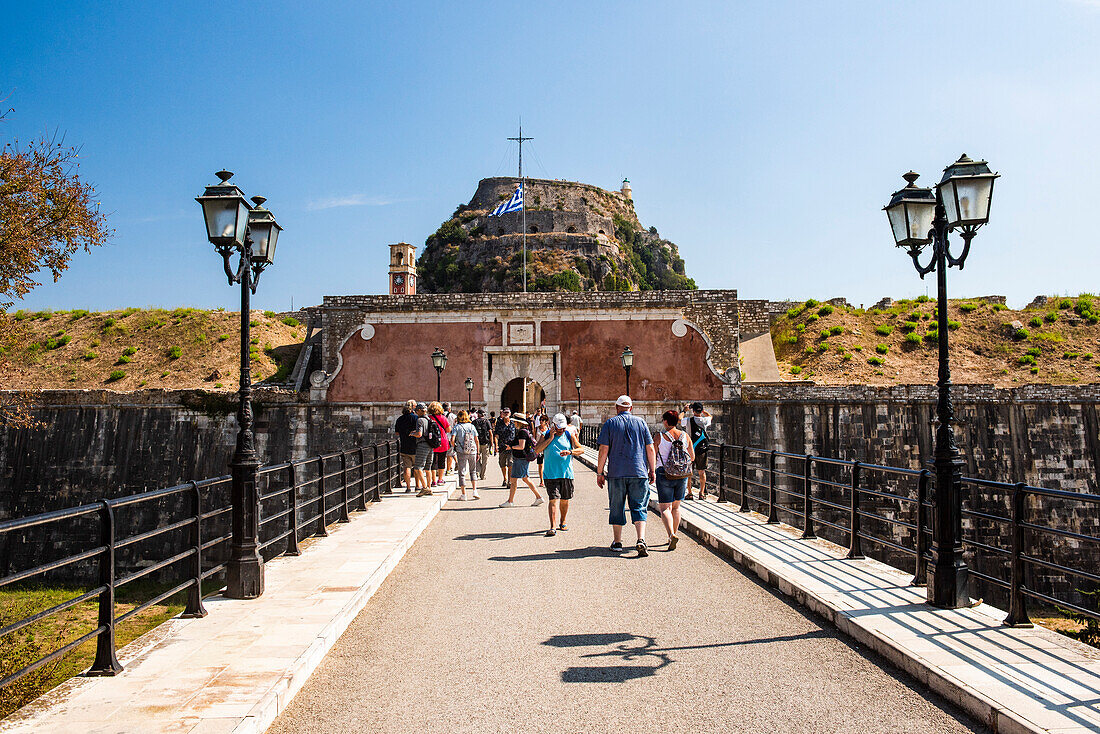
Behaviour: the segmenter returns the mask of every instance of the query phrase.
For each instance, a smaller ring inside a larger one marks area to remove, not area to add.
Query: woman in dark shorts
[[[674,442],[679,442],[683,446],[688,457],[694,461],[697,457],[687,433],[677,428],[679,421],[679,413],[671,410],[663,414],[664,431],[657,435],[656,448],[657,467],[656,472],[656,483],[661,520],[669,537],[668,550],[674,550],[678,541],[677,533],[680,523],[680,504],[686,494],[690,477],[672,478],[666,476],[666,468]]]
[[[550,433],[550,422],[547,414],[540,414],[538,420],[539,427],[537,432],[532,432],[536,442],[540,441]],[[544,455],[541,451],[535,454],[539,477],[539,488],[544,486],[543,470],[544,460]]]

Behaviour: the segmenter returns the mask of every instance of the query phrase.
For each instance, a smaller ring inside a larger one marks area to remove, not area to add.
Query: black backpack
[[[425,442],[430,448],[435,449],[440,447],[442,443],[442,435],[440,427],[434,417],[428,417],[428,429],[424,438]]]
[[[479,443],[487,445],[492,443],[489,423],[487,419],[483,418],[479,418],[474,424],[477,431]]]
[[[689,426],[690,430],[688,434],[692,437],[694,450],[698,452],[707,450],[709,446],[709,440],[705,428],[696,421],[695,416],[689,418],[690,423]]]

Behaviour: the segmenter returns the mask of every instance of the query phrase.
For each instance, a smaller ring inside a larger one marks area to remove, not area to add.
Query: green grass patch
[[[1012,338],[1017,341],[1025,340],[1029,338],[1030,334],[1026,329],[1020,328],[1013,331]]]
[[[845,330],[843,326],[838,325],[830,328],[829,331],[830,335],[837,336],[843,334]]]
[[[1035,365],[1037,364],[1037,360],[1035,356],[1031,354],[1025,354],[1018,358],[1017,364],[1021,366]]]
[[[124,365],[130,363],[132,360],[132,358],[124,354],[119,357],[115,364],[118,365]]]
[[[1043,323],[1042,319],[1038,316],[1034,316],[1029,320],[1028,325],[1033,328],[1040,328]]]
[[[884,355],[888,353],[889,349],[888,345],[884,344],[879,344],[875,347],[877,354]]]
[[[881,324],[875,327],[875,333],[884,336],[888,336],[892,334],[894,327],[890,325],[886,324]]]
[[[905,335],[904,340],[906,344],[919,345],[922,341],[922,336],[915,332],[911,332]]]
[[[1054,323],[1058,321],[1059,316],[1056,311],[1051,311],[1044,314],[1043,320],[1048,323]]]
[[[957,321],[948,320],[948,328],[951,330],[956,330],[961,327],[961,323]]]
[[[795,365],[790,368],[790,373],[793,375],[797,375],[801,373],[802,371],[802,367]]]
[[[829,304],[825,304],[817,311],[817,315],[822,317],[830,315],[835,312],[835,308]]]
[[[273,311],[269,310],[265,310],[263,313],[266,318],[275,318],[277,314]]]
[[[964,303],[959,306],[960,311],[968,314],[980,308],[980,304],[972,303]]]
[[[173,346],[168,349],[167,354],[168,359],[173,361],[180,358],[182,355],[182,349],[178,346]]]
[[[293,317],[288,316],[283,318],[281,322],[285,325],[292,327],[296,327],[300,325],[300,321]],[[790,311],[797,309],[792,309],[788,311],[788,316],[790,316]]]
[[[1057,343],[1065,341],[1065,337],[1057,332],[1041,332],[1033,335],[1032,339],[1036,341]]]
[[[229,339],[230,338],[228,334],[222,334],[217,337],[217,341],[219,342],[223,342]]]
[[[106,381],[108,383],[117,381],[123,379],[126,375],[125,371],[119,370],[115,370],[110,372]]]
[[[873,366],[877,367],[882,366],[886,361],[880,357],[871,357],[867,359],[867,363]]]

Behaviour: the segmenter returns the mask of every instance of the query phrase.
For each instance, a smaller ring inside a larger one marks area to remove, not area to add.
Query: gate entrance
[[[523,412],[528,413],[542,404],[546,397],[545,391],[539,383],[523,377],[513,379],[506,384],[501,394],[500,403],[501,409],[508,408],[513,412]],[[526,382],[526,391],[523,389]]]

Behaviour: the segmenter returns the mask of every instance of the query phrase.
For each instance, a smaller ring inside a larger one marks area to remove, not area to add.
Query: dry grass
[[[0,389],[21,389],[104,388],[121,391],[133,391],[145,388],[235,390],[239,371],[240,325],[238,313],[181,308],[177,309],[134,309],[97,313],[82,310],[0,313]],[[255,311],[251,313],[252,331],[252,369],[254,380],[282,381],[293,367],[306,327],[283,323],[277,316]]]
[[[835,306],[830,313],[821,303],[795,309],[772,327],[772,339],[781,375],[787,380],[811,380],[819,384],[933,384],[937,381],[938,343],[926,334],[935,330],[934,301],[918,300],[900,301],[884,312]],[[1025,384],[1067,384],[1100,382],[1100,324],[1088,316],[1094,312],[1082,306],[1097,300],[1086,295],[1074,298],[1056,299],[1043,308],[1010,310],[974,299],[951,300],[948,309],[952,378],[955,383],[989,383],[1003,387]],[[1023,332],[1017,334],[1012,322],[1022,325]]]

